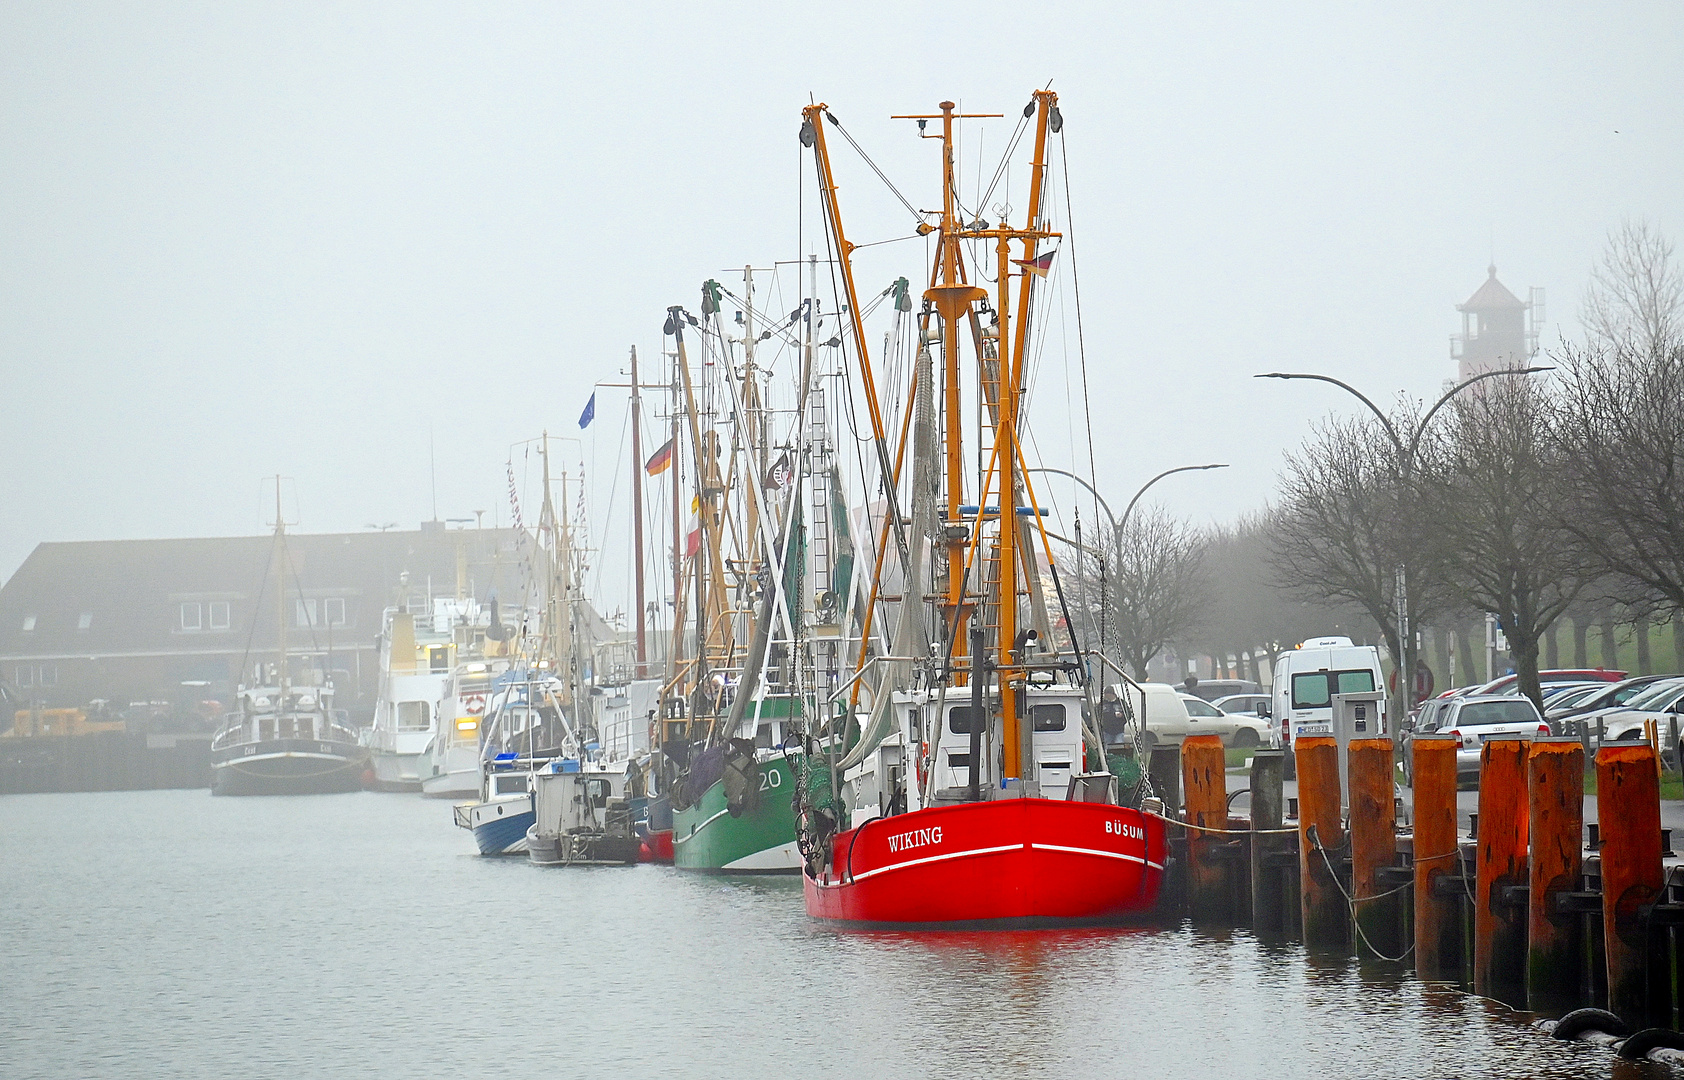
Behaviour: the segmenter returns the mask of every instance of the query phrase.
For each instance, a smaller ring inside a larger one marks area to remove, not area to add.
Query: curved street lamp
[[[1508,375],[1526,375],[1556,370],[1550,366],[1529,366],[1522,368],[1496,369],[1478,374],[1453,386],[1439,397],[1415,425],[1406,444],[1391,420],[1373,401],[1349,384],[1333,377],[1314,373],[1271,372],[1253,376],[1259,378],[1320,381],[1336,386],[1360,400],[1377,418],[1398,452],[1403,480],[1407,484],[1411,482],[1421,439],[1434,415],[1457,394],[1482,380]],[[1414,698],[1413,680],[1417,657],[1412,634],[1409,627],[1407,580],[1407,566],[1400,564],[1396,569],[1396,601],[1399,638],[1403,653],[1398,680],[1404,703],[1399,718],[1406,716]]]

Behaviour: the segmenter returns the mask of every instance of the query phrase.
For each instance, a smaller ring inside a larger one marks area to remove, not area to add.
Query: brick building
[[[495,589],[505,601],[520,602],[528,577],[524,555],[532,550],[513,529],[448,529],[439,521],[409,531],[287,535],[283,610],[277,611],[273,536],[41,543],[0,591],[0,686],[18,704],[73,708],[101,698],[118,707],[148,701],[180,717],[215,709],[200,702],[228,703],[242,671],[274,654],[280,632],[277,615],[285,616],[289,652],[314,656],[318,667],[334,671],[339,703],[360,723],[371,713],[378,682],[378,644],[383,609],[392,603],[430,609],[430,597],[462,593],[486,600]]]

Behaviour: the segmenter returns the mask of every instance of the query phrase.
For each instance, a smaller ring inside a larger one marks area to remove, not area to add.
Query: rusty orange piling
[[[1350,935],[1347,902],[1335,875],[1343,842],[1341,792],[1337,745],[1333,738],[1325,736],[1301,736],[1294,742],[1299,788],[1300,896],[1304,942],[1312,948],[1348,949]]]
[[[1415,967],[1420,978],[1430,980],[1459,978],[1462,970],[1463,942],[1460,888],[1442,895],[1436,881],[1442,877],[1459,878],[1462,872],[1457,824],[1456,783],[1456,754],[1460,744],[1458,739],[1421,737],[1411,739],[1413,796]]]
[[[1218,851],[1229,838],[1206,830],[1227,830],[1226,755],[1220,735],[1193,735],[1184,739],[1181,751],[1183,797],[1185,801],[1185,821],[1188,825],[1188,882],[1190,909],[1194,919],[1231,918],[1233,907],[1232,890],[1228,872],[1229,863],[1222,862]]]
[[[1516,1005],[1524,1003],[1526,960],[1527,905],[1521,887],[1528,884],[1527,781],[1528,739],[1517,737],[1493,737],[1482,746],[1479,797],[1479,828],[1476,853],[1474,968],[1474,992]]]
[[[1533,1011],[1569,1008],[1583,998],[1583,922],[1580,913],[1559,910],[1558,895],[1578,891],[1582,869],[1584,750],[1578,737],[1535,739],[1528,756],[1530,864],[1528,910],[1527,1003]]]
[[[1403,954],[1403,904],[1396,885],[1383,878],[1384,870],[1397,862],[1396,807],[1394,800],[1394,756],[1391,738],[1352,740],[1348,746],[1353,911],[1358,929],[1357,946],[1359,957],[1397,959]]]
[[[1669,1023],[1670,993],[1667,959],[1662,943],[1664,931],[1651,928],[1646,909],[1660,899],[1663,886],[1658,781],[1654,748],[1646,743],[1604,744],[1597,754],[1597,808],[1601,829],[1601,869],[1608,1008],[1635,1029]]]

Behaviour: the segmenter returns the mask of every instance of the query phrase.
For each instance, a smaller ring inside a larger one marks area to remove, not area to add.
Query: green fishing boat
[[[797,873],[804,862],[798,847],[794,809],[795,771],[780,745],[785,721],[801,711],[796,699],[777,695],[758,703],[756,739],[735,738],[700,756],[689,773],[679,801],[695,800],[674,812],[673,835],[674,864],[680,869],[727,874]],[[790,756],[799,763],[805,756],[795,751]]]

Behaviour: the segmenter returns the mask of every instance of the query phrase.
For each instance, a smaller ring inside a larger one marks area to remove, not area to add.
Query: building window
[[[92,612],[82,612],[79,617],[78,624],[78,629],[84,631],[90,628],[93,616]]]
[[[184,631],[197,631],[202,629],[202,612],[200,602],[185,602],[180,605],[180,629]]]
[[[27,688],[33,686],[33,670],[32,666],[20,665],[15,669],[16,683],[20,688]]]
[[[299,627],[313,627],[318,625],[318,604],[316,599],[312,598],[308,599],[301,598],[296,601],[295,608],[295,625]]]
[[[208,625],[211,630],[226,630],[230,628],[230,604],[226,601],[213,601],[208,603]]]
[[[345,599],[338,597],[323,599],[323,614],[326,625],[337,628],[346,626],[346,616]]]
[[[39,668],[39,672],[38,685],[44,687],[56,685],[57,679],[56,664],[42,664]]]
[[[24,617],[22,623],[22,630],[25,632],[34,632],[37,622],[37,616],[31,614]]]

